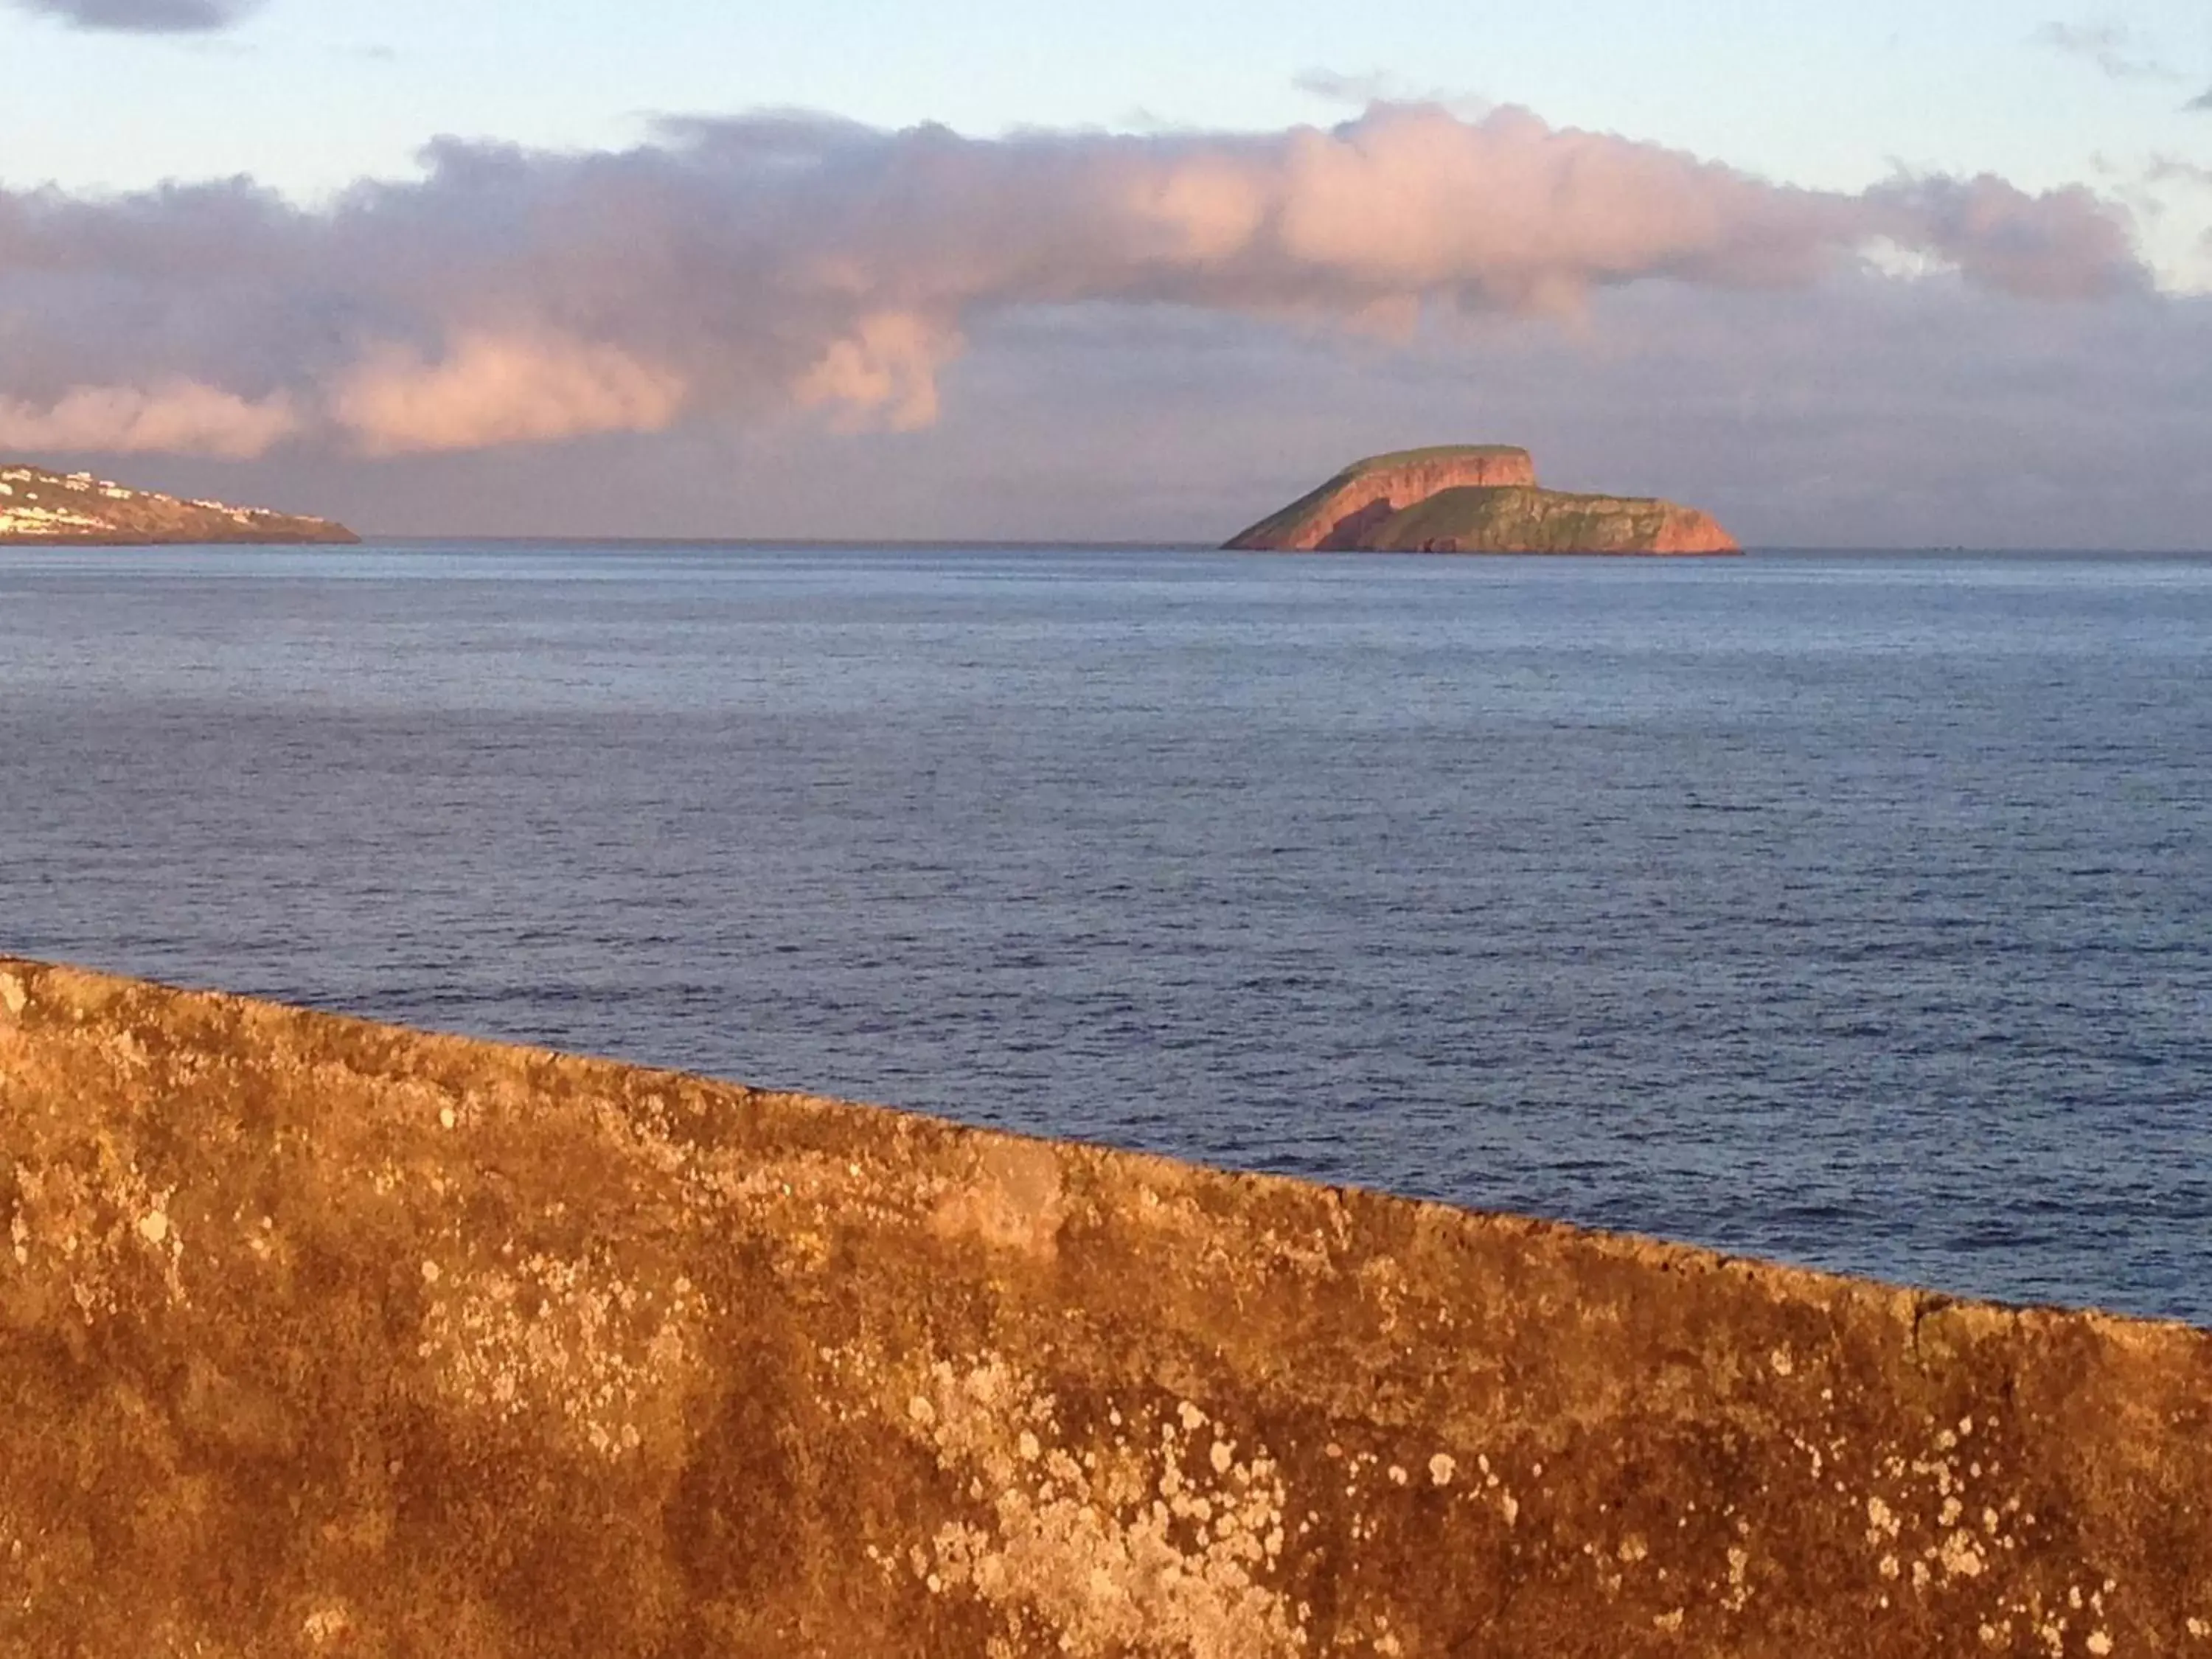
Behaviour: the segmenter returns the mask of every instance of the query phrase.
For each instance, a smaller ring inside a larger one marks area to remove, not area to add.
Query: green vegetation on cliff
[[[1358,459],[1342,470],[1334,482],[1382,472],[1437,465],[1456,465],[1471,461],[1487,461],[1527,471],[1533,478],[1534,463],[1530,451],[1517,446],[1495,445],[1431,446],[1383,453]]]
[[[1400,511],[1370,532],[1362,545],[1374,550],[1465,552],[1616,553],[1654,551],[1686,527],[1686,510],[1657,500],[1553,491],[1527,487],[1458,488],[1443,490]]]

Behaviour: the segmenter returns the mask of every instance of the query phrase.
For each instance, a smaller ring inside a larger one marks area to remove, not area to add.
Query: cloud
[[[1389,71],[1379,70],[1354,75],[1317,67],[1304,70],[1292,78],[1295,88],[1324,101],[1364,110],[1377,105],[1425,105],[1441,108],[1469,119],[1478,119],[1497,107],[1494,100],[1471,93],[1440,87],[1419,87]]]
[[[1875,186],[1865,198],[1876,211],[1895,216],[1887,232],[1895,243],[1948,260],[1980,286],[2010,295],[2048,300],[2087,300],[2115,290],[2120,251],[2105,241],[2113,222],[2100,199],[2078,187],[2031,198],[1999,179],[1984,174],[1967,181],[1948,178],[1908,179]],[[2084,256],[2102,246],[2105,257]]]
[[[179,379],[144,389],[125,386],[76,386],[45,408],[0,397],[0,449],[118,453],[169,453],[234,459],[255,459],[297,430],[299,422],[289,398],[281,393],[256,404],[206,385]]]
[[[1656,281],[1745,295],[1814,285],[1879,241],[1959,272],[1973,290],[2068,301],[2142,289],[2147,282],[2119,210],[2081,188],[2030,195],[1997,179],[1899,178],[1856,195],[1783,187],[1673,149],[1548,125],[1514,108],[1467,120],[1433,106],[1380,106],[1341,125],[1253,135],[1035,133],[972,140],[933,126],[897,132],[790,113],[668,124],[655,142],[619,153],[552,154],[444,140],[428,151],[420,180],[361,184],[325,208],[303,208],[235,180],[103,199],[0,191],[0,395],[51,420],[79,387],[194,387],[289,417],[283,434],[331,450],[388,457],[769,420],[803,410],[842,429],[918,430],[941,415],[943,377],[975,328],[1031,307],[1177,307],[1338,337],[1405,332],[1422,319],[1571,317],[1610,290]],[[179,449],[210,445],[189,423],[175,428]]]
[[[880,425],[895,431],[917,431],[935,423],[939,412],[936,372],[959,350],[959,341],[943,328],[912,314],[886,313],[863,319],[849,337],[834,341],[818,362],[793,383],[793,395],[803,408],[840,408],[847,430]]]
[[[2205,408],[2212,402],[2212,299],[2136,293],[2094,305],[2055,306],[1978,290],[1955,273],[1904,283],[1849,267],[1805,287],[1741,292],[1662,280],[1599,291],[1577,330],[1524,326],[1505,315],[1428,319],[1403,342],[1279,327],[1266,319],[1185,307],[1024,307],[979,320],[942,379],[940,418],[922,431],[829,433],[803,411],[762,418],[736,443],[709,429],[599,435],[562,451],[511,447],[473,455],[410,455],[367,464],[292,446],[246,466],[148,459],[132,464],[131,480],[186,494],[275,501],[390,534],[1220,540],[1361,453],[1443,441],[1525,442],[1554,486],[1666,495],[1710,508],[1757,544],[2203,547],[2212,517],[2212,475],[2201,464]]]
[[[2126,27],[2117,25],[2079,25],[2051,21],[2039,27],[2030,38],[2034,44],[2091,64],[2111,79],[2124,81],[2179,79],[2174,70],[2160,58],[2153,48]]]
[[[12,0],[20,9],[58,18],[78,28],[137,33],[204,33],[230,27],[257,6],[260,0]]]
[[[2197,112],[2212,112],[2212,88],[2208,88],[2205,92],[2190,101],[2185,107],[2186,111]]]
[[[341,379],[328,400],[330,418],[372,457],[556,441],[601,432],[659,432],[672,422],[684,398],[684,383],[675,372],[640,363],[619,349],[556,337],[469,334],[459,337],[444,358],[430,363],[404,347],[374,350]]]
[[[2182,184],[2212,189],[2212,167],[2176,156],[2161,155],[2154,156],[2142,175],[2145,182],[2150,184]]]

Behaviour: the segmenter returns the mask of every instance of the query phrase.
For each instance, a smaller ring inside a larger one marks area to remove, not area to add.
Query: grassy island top
[[[1529,451],[1521,447],[1507,445],[1443,445],[1385,453],[1356,460],[1341,470],[1336,477],[1347,478],[1374,471],[1461,460],[1520,459],[1532,459]]]

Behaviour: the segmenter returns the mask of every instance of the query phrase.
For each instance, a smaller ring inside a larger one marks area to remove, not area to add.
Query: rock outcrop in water
[[[10,544],[351,544],[359,541],[353,532],[335,522],[204,501],[187,501],[125,487],[86,473],[60,474],[27,466],[0,466],[0,545]]]
[[[1538,488],[1532,457],[1524,449],[1500,447],[1449,447],[1386,454],[1356,462],[1311,493],[1230,540],[1230,549],[1263,550],[1342,550],[1489,553],[1734,554],[1741,547],[1709,514],[1662,501],[1558,492]]]
[[[764,1656],[1262,1659],[1302,1656],[2186,1656],[2212,1648],[2212,1334],[2087,1314],[2006,1310],[1541,1224],[969,1130],[915,1117],[0,960],[0,1652],[32,1656]]]

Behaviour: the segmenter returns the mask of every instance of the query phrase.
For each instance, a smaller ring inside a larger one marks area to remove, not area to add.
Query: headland
[[[204,500],[185,500],[131,488],[85,473],[62,474],[25,465],[0,466],[0,544],[143,545],[224,544],[355,544],[360,538],[336,522]]]

